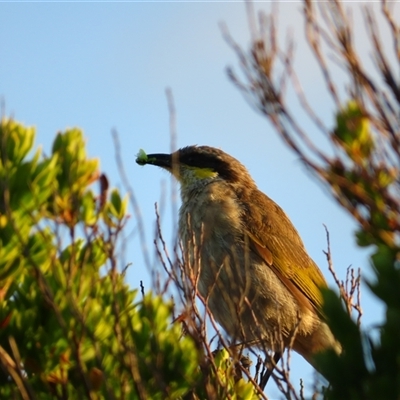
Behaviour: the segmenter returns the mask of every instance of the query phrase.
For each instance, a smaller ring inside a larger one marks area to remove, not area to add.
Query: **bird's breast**
[[[224,287],[232,287],[232,282],[243,282],[245,271],[243,270],[244,260],[242,211],[234,192],[229,186],[222,184],[210,184],[198,192],[185,194],[189,197],[184,197],[180,211],[180,235],[185,253],[186,264],[190,273],[198,274],[198,288],[203,297],[207,297],[211,288],[214,288],[212,299],[220,298]]]
[[[190,193],[182,193],[183,200],[180,212],[180,227],[181,237],[184,242],[188,233],[202,236],[197,238],[204,245],[210,240],[218,240],[220,241],[229,240],[231,237],[241,235],[242,227],[242,210],[232,189],[228,185],[217,183],[206,185],[201,191],[193,191]]]

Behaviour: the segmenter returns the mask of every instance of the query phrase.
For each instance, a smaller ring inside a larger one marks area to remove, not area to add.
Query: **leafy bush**
[[[122,198],[117,190],[108,191],[107,178],[99,173],[99,161],[87,158],[82,132],[76,128],[57,134],[50,157],[43,157],[38,149],[32,154],[35,131],[12,120],[2,119],[0,126],[0,326],[0,398],[16,398],[18,393],[24,398],[138,398],[171,399],[181,397],[198,381],[200,355],[191,336],[182,336],[180,325],[171,323],[172,304],[150,293],[138,300],[136,291],[127,286],[118,266],[115,251],[117,241],[126,221],[127,198]],[[98,181],[102,184],[97,195],[92,184]]]

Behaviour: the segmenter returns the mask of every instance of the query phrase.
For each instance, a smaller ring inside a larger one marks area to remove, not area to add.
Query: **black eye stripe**
[[[238,169],[244,169],[237,160],[220,150],[206,146],[189,146],[179,150],[179,162],[190,167],[207,168],[217,172],[218,176],[228,181],[233,182],[239,179],[237,172]],[[232,167],[236,165],[236,169]]]
[[[180,157],[180,162],[189,166],[192,166],[202,168],[211,168],[217,170],[222,167],[225,163],[220,160],[219,160],[214,157],[203,154],[197,154],[195,155],[184,155]]]
[[[209,168],[218,173],[219,176],[227,180],[235,180],[236,176],[234,172],[227,163],[213,156],[209,156],[204,154],[193,155],[180,157],[180,162],[186,165],[199,168]]]

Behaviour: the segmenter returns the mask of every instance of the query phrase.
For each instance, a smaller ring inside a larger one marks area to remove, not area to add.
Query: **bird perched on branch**
[[[180,183],[182,204],[179,215],[179,232],[188,261],[198,275],[198,290],[216,319],[232,339],[270,349],[278,353],[292,341],[293,348],[312,364],[314,354],[331,347],[339,354],[340,347],[323,318],[321,311],[322,301],[321,288],[326,287],[326,282],[319,268],[307,253],[299,234],[283,210],[272,200],[259,190],[247,170],[238,160],[218,149],[206,146],[189,146],[170,154],[147,154],[141,149],[136,162],[141,165],[148,164],[158,166],[171,172]]]

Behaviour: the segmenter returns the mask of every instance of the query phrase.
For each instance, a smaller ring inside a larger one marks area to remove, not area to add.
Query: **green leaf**
[[[359,160],[369,158],[374,148],[374,141],[370,131],[369,119],[362,110],[356,101],[350,100],[336,116],[336,127],[334,131],[334,139],[341,143],[350,157]]]
[[[0,124],[0,143],[2,143],[0,150],[0,159],[13,164],[18,165],[26,156],[31,149],[35,138],[35,132],[34,128],[28,128],[10,119],[2,118]]]

